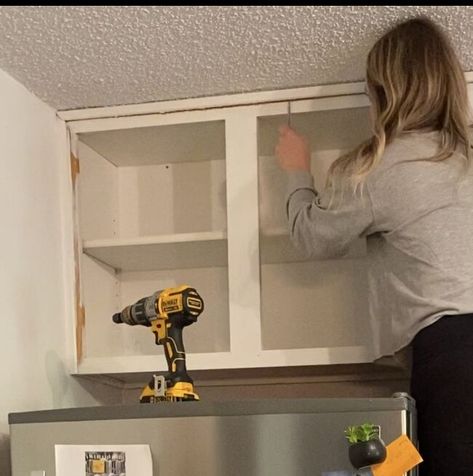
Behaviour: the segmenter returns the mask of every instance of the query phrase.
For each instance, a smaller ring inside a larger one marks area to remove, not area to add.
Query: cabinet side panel
[[[80,173],[78,182],[79,192],[79,219],[81,238],[85,240],[116,238],[118,227],[117,219],[118,211],[118,202],[117,198],[118,183],[117,168],[89,147],[78,141],[78,151],[80,163]]]
[[[119,310],[119,283],[113,269],[82,253],[81,260],[81,268],[83,287],[83,299],[85,311],[85,330],[84,353],[85,357],[100,357],[122,355],[124,328],[112,322],[112,315]]]

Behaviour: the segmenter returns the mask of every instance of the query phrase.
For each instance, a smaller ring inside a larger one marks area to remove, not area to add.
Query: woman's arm
[[[364,186],[362,194],[354,194],[349,191],[335,193],[333,197],[331,189],[319,196],[314,187],[313,178],[310,172],[310,153],[308,141],[303,137],[287,126],[281,126],[280,131],[279,141],[276,147],[276,152],[281,168],[287,172],[288,178],[288,191],[286,204],[290,235],[294,245],[310,257],[325,258],[341,256],[347,252],[351,243],[361,236],[367,233],[374,221],[371,202],[369,195],[368,185]],[[332,197],[334,202],[334,207],[327,207]]]
[[[334,194],[334,208],[327,208],[331,197],[330,190],[320,196],[314,188],[312,175],[307,171],[288,171],[288,189],[286,205],[290,236],[294,245],[308,257],[327,258],[343,256],[355,240],[368,233],[374,222],[368,188],[366,184],[363,193],[354,195],[351,191],[345,191],[344,195]]]

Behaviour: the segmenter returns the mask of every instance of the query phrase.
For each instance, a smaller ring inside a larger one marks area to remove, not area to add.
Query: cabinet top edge
[[[287,89],[269,90],[213,96],[206,96],[193,98],[135,104],[78,109],[58,111],[57,116],[67,122],[95,119],[159,113],[179,112],[183,111],[253,105],[280,101],[306,99],[321,97],[356,94],[364,93],[364,81],[355,82],[312,86]]]
[[[196,109],[206,109],[248,105],[289,100],[306,99],[338,95],[344,95],[364,93],[365,81],[360,81],[343,83],[319,85],[283,89],[258,91],[191,98],[123,105],[74,109],[57,111],[58,117],[66,122],[104,118],[184,111]],[[473,71],[464,72],[466,83],[473,83]]]

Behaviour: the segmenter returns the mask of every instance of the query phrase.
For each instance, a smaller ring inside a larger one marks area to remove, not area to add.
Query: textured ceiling
[[[473,70],[473,7],[467,6],[286,6],[218,6],[72,7],[4,7],[0,8],[0,67],[53,107],[60,110],[98,106],[125,104],[344,82],[363,79],[363,67],[367,51],[377,37],[399,19],[424,14],[440,23],[449,33],[458,52],[465,71]]]

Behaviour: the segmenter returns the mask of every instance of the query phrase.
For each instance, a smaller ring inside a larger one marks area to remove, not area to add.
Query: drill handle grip
[[[167,335],[159,340],[158,343],[164,346],[164,351],[170,373],[173,380],[178,381],[188,382],[192,383],[192,380],[187,373],[186,364],[186,358],[182,335],[182,327],[178,326],[170,326],[168,329]]]

